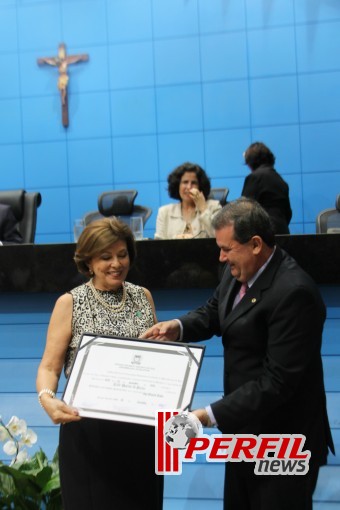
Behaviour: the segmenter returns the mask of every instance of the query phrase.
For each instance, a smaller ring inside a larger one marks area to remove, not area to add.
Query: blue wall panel
[[[80,7],[78,2],[61,2],[62,25],[64,38],[70,45],[95,45],[107,43],[107,10],[106,6],[107,2],[104,0],[83,0]],[[93,14],[95,8],[95,17]]]
[[[17,27],[16,10],[11,6],[6,5],[1,9],[0,24],[0,44],[1,52],[12,51],[16,51],[18,48],[17,42],[18,34]]]
[[[154,85],[153,45],[150,41],[142,42],[116,44],[109,47],[109,67],[110,87],[113,89],[120,89],[142,87],[150,87]]]
[[[225,34],[215,34],[202,36],[201,41],[201,55],[202,79],[204,82],[247,78],[247,46],[246,35],[244,31],[239,32],[233,32]],[[211,58],[213,54],[215,58]]]
[[[69,182],[68,177],[68,169],[67,148],[66,144],[60,141],[28,143],[23,146],[25,162],[25,187],[32,189],[39,189],[42,187],[67,187]]]
[[[203,87],[203,103],[204,123],[206,130],[221,129],[225,129],[246,128],[249,124],[250,117],[249,104],[249,97],[248,82],[245,80],[232,80],[234,81],[206,83]]]
[[[249,129],[247,129],[211,130],[206,133],[205,140],[206,162],[206,168],[215,168],[215,176],[212,180],[212,184],[216,187],[218,187],[215,183],[217,178],[224,181],[218,186],[233,188],[233,187],[226,176],[227,172],[229,176],[240,176],[242,179],[242,185],[244,179],[248,173],[247,168],[244,164],[242,155],[245,147],[249,145],[251,138]],[[236,193],[239,195],[241,191],[236,189]]]
[[[62,20],[61,15],[60,3],[48,1],[46,2],[22,2],[20,6],[17,10],[17,16],[19,49],[23,51],[32,50],[36,50],[42,47],[50,48],[54,46],[56,40],[59,42],[62,36],[61,25]]]
[[[145,39],[150,39],[152,36],[152,19],[151,0],[118,0],[114,1],[107,1],[107,21],[109,42],[137,41]]]
[[[155,72],[155,82],[157,86],[173,84],[178,84],[196,82],[200,81],[200,50],[198,37],[185,37],[187,38],[155,41],[154,46]]]
[[[340,72],[333,72],[318,74],[309,74],[301,75],[299,79],[300,117],[302,123],[315,122],[329,122],[338,120],[337,112],[340,110]]]
[[[327,172],[334,172],[334,177],[339,179],[337,159],[337,144],[339,137],[340,122],[316,122],[314,123],[301,125],[301,151],[302,169],[303,173],[317,173],[317,176],[310,175],[313,179],[318,177],[328,183]],[[326,188],[320,199],[321,201],[323,196],[330,203],[329,198],[334,196],[334,193],[330,194],[333,185]],[[311,185],[311,183],[306,185],[306,189],[310,191],[307,193],[311,196],[319,189],[318,185]],[[316,200],[316,206],[322,207],[322,204]],[[326,173],[326,179],[324,176]]]
[[[142,89],[120,90],[111,92],[111,113],[112,131],[115,136],[134,136],[140,134],[146,135],[156,133],[156,121],[155,98],[154,90],[150,88],[140,88]],[[137,164],[138,159],[135,160]]]
[[[192,35],[197,34],[199,29],[199,21],[197,7],[197,2],[188,2],[180,0],[162,0],[162,2],[156,1],[152,1],[153,17],[153,29],[155,38],[174,37]]]
[[[0,65],[2,69],[6,69],[6,79],[0,82],[0,97],[6,98],[7,97],[15,97],[19,96],[19,75],[18,62],[16,58],[14,60],[12,55],[8,54],[0,55]]]
[[[203,131],[199,131],[195,132],[172,133],[166,134],[158,134],[158,144],[159,170],[160,179],[166,181],[168,173],[167,169],[174,169],[177,165],[178,161],[194,161],[204,167],[205,167],[205,161],[204,136]],[[160,205],[172,200],[169,199],[168,192],[164,195],[160,195]],[[162,190],[165,188],[162,182]]]
[[[94,185],[110,183],[112,179],[112,143],[110,138],[100,138],[99,139],[79,140],[69,141],[68,146],[69,178],[69,182],[71,186]],[[98,161],[97,154],[101,153],[101,163],[98,167]]]
[[[255,126],[268,125],[281,125],[298,123],[298,96],[295,76],[281,76],[274,77],[251,79],[250,84],[251,110],[252,120]]]
[[[289,25],[294,23],[294,16],[295,4],[301,2],[296,2],[293,0],[277,0],[274,2],[270,0],[265,0],[261,2],[250,0],[246,0],[247,14],[247,22],[249,27],[254,28],[264,28],[285,25]]]
[[[251,77],[266,76],[288,74],[294,74],[296,70],[295,34],[293,25],[289,27],[281,27],[269,28],[265,30],[255,30],[249,31],[248,37],[249,51],[248,49],[249,61],[249,73]],[[283,46],[282,41],[286,41]]]
[[[138,189],[145,204],[153,207],[153,215],[147,226],[147,235],[153,238],[158,207],[170,201],[163,184],[169,172],[177,165],[187,160],[199,163],[207,170],[214,186],[226,186],[230,188],[229,200],[239,197],[247,170],[243,164],[242,153],[251,141],[262,140],[269,145],[277,156],[277,167],[283,176],[294,174],[290,180],[293,211],[291,230],[294,234],[315,232],[315,217],[321,209],[334,204],[340,170],[337,147],[340,134],[339,97],[340,4],[332,0],[174,0],[67,0],[25,1],[14,0],[0,4],[0,62],[7,76],[0,85],[0,152],[4,172],[1,189],[23,188],[42,192],[43,206],[39,209],[36,242],[69,242],[73,240],[72,228],[73,220],[96,207],[98,192],[125,186]],[[55,66],[37,66],[37,57],[56,56],[60,42],[66,42],[68,54],[89,53],[89,61],[69,66],[69,128],[62,127],[60,96],[57,86],[58,70]],[[54,207],[53,199],[56,195],[62,199],[68,219],[59,226],[48,214]],[[331,180],[323,178],[327,172],[335,172]],[[302,174],[313,174],[313,178],[300,178]],[[86,193],[78,187],[90,186]]]
[[[296,19],[298,23],[314,22],[323,21],[328,21],[335,20],[340,18],[339,14],[338,3],[332,0],[330,1],[320,2],[320,0],[302,0],[295,3]]]
[[[113,142],[114,177],[117,184],[128,181],[135,183],[151,181],[158,182],[158,156],[157,137],[154,135],[147,136],[125,137],[116,137]],[[138,164],[136,161],[136,154],[138,154]],[[136,203],[139,201],[137,197]]]
[[[95,93],[91,92],[72,96],[72,102],[70,98],[69,113],[74,120],[68,132],[70,138],[93,138],[110,136],[111,132],[110,101],[110,94],[106,91],[100,91]]]
[[[338,22],[313,23],[296,27],[297,47],[297,60],[299,72],[330,71],[339,69],[336,58],[340,42],[340,24],[339,5],[338,8]],[[324,1],[319,4],[327,3]]]
[[[199,16],[199,25],[201,33],[213,33],[227,31],[233,31],[243,29],[245,28],[246,22],[245,2],[237,0],[230,0],[227,2],[222,2],[219,0],[198,0]]]
[[[160,132],[175,132],[196,131],[203,128],[202,109],[202,96],[200,84],[190,84],[188,85],[166,86],[158,88],[156,93],[157,115],[157,127]]]
[[[7,189],[24,188],[24,180],[23,157],[23,149],[21,145],[17,143],[13,144],[0,145],[0,155],[1,161],[6,161],[6,172],[2,172],[1,177],[1,181],[3,189]],[[1,108],[1,101],[0,106]]]

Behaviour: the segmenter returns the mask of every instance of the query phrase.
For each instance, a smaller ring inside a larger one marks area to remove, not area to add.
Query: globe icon
[[[189,443],[191,438],[197,437],[201,433],[202,429],[202,425],[198,419],[193,413],[187,412],[184,412],[172,417],[164,424],[164,434],[165,440],[171,447],[179,449],[186,449]]]

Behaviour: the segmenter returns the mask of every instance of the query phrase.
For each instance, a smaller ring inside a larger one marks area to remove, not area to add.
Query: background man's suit
[[[0,240],[3,244],[10,243],[22,243],[22,237],[17,227],[17,221],[10,207],[10,206],[4,204],[0,204]]]
[[[292,217],[292,212],[289,197],[289,189],[288,185],[277,171],[272,166],[263,164],[251,172],[245,179],[241,195],[255,200],[260,203],[270,216],[274,229],[275,233],[280,234],[289,234],[289,224]]]
[[[224,398],[210,405],[219,428],[223,433],[238,433],[267,434],[278,433],[307,435],[304,449],[312,450],[310,465],[318,466],[326,463],[328,448],[334,451],[327,415],[321,357],[320,353],[325,312],[325,307],[316,285],[288,254],[276,247],[273,258],[239,304],[232,311],[232,305],[240,284],[232,277],[228,265],[213,296],[206,305],[179,318],[183,326],[183,337],[186,342],[202,340],[221,334],[224,347]]]

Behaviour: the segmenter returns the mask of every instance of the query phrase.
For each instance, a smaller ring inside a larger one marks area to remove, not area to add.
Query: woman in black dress
[[[154,428],[150,426],[90,418],[81,418],[76,409],[68,406],[56,397],[59,377],[63,367],[67,378],[82,335],[86,332],[102,335],[136,338],[157,321],[152,296],[148,290],[124,280],[135,257],[135,244],[131,230],[123,223],[114,218],[107,218],[91,223],[85,228],[78,241],[75,254],[75,261],[79,271],[90,277],[90,281],[75,288],[60,297],[57,301],[50,320],[45,351],[38,370],[37,385],[40,403],[55,424],[61,424],[59,447],[60,475],[64,510],[161,510],[163,498],[163,477],[155,474],[155,441]]]

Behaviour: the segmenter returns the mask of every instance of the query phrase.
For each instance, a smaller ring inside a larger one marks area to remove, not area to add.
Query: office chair
[[[91,211],[87,213],[86,213],[83,218],[85,226],[94,221],[103,218],[103,215],[98,212],[100,211]]]
[[[104,217],[115,216],[129,225],[131,216],[141,216],[144,226],[152,213],[152,209],[148,207],[134,204],[135,199],[138,193],[136,190],[131,189],[129,190],[114,190],[102,193],[98,198],[98,211],[92,211],[84,215],[84,220],[85,226],[93,221]]]
[[[318,215],[316,219],[316,233],[340,233],[340,194],[338,194],[336,198],[335,204],[335,208],[331,208],[321,211]]]
[[[37,214],[37,209],[40,205],[42,201],[41,194],[38,192],[27,192],[24,190],[12,190],[0,191],[0,203],[11,206],[13,212],[18,222],[18,227],[23,239],[23,243],[34,243],[36,230]]]
[[[229,188],[225,188],[221,187],[222,188],[211,188],[211,190],[208,199],[218,200],[222,206],[226,205],[227,201],[227,197],[229,193]]]

